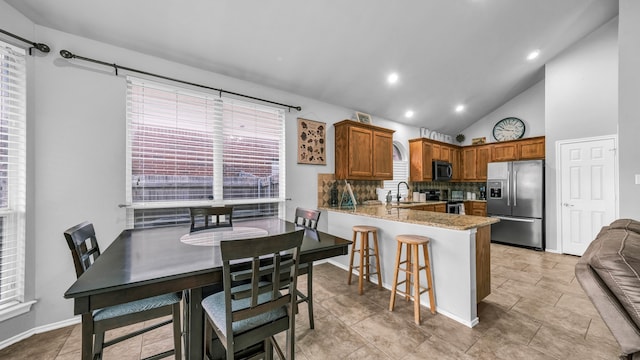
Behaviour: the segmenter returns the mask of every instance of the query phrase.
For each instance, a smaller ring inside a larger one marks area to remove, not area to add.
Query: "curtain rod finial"
[[[43,43],[34,43],[33,46],[40,51],[44,53],[49,53],[50,51],[50,47],[47,45]]]
[[[60,55],[64,58],[69,59],[74,57],[76,56],[69,51],[64,49],[60,51]]]

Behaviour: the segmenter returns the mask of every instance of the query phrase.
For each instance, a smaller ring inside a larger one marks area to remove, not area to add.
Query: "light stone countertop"
[[[437,227],[458,230],[468,230],[473,228],[477,228],[500,222],[496,218],[454,214],[417,210],[411,210],[409,207],[439,203],[444,203],[439,201],[434,201],[425,203],[401,204],[402,207],[382,205],[359,205],[355,209],[342,209],[335,207],[322,207],[319,209],[330,211],[395,221]]]

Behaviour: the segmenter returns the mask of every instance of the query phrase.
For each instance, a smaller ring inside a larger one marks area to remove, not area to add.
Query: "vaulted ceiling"
[[[98,1],[74,0],[4,0],[37,24],[43,26],[294,93],[410,125],[424,127],[447,134],[457,133],[545,77],[544,64],[562,51],[618,14],[618,0],[417,0],[395,1],[369,0],[319,0],[311,1],[289,0],[189,0],[120,0]],[[387,83],[387,76],[393,72],[398,73],[398,82],[392,85]],[[541,52],[537,59],[528,62],[527,55],[536,48]],[[461,113],[453,110],[460,103],[466,107]],[[414,110],[413,118],[404,117],[407,110]],[[143,69],[142,64],[121,64]]]

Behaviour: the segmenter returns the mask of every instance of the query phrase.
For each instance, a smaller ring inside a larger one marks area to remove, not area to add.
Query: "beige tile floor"
[[[492,294],[479,304],[480,323],[472,330],[442,315],[431,315],[427,308],[422,309],[423,322],[419,327],[414,323],[411,303],[399,299],[394,312],[388,312],[389,290],[380,290],[369,284],[363,296],[357,296],[357,285],[346,286],[347,272],[329,264],[318,265],[314,271],[315,330],[309,330],[306,307],[302,307],[297,321],[296,354],[297,359],[519,359],[618,359],[618,345],[575,279],[573,270],[578,257],[539,252],[501,245],[491,244]],[[0,359],[80,359],[80,326],[76,325],[33,336],[0,351]],[[106,350],[104,359],[137,359],[172,347],[171,328],[164,327],[144,336],[132,339]],[[301,276],[300,287],[306,288],[305,279]]]

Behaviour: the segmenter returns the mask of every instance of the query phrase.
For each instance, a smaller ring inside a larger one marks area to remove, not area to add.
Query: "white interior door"
[[[616,151],[616,140],[614,136],[604,138],[582,139],[558,142],[560,184],[558,197],[560,201],[559,211],[562,252],[581,256],[602,227],[611,223],[616,217],[616,166],[617,162]]]

